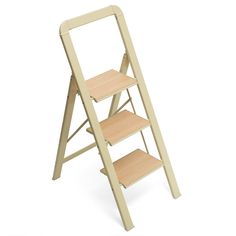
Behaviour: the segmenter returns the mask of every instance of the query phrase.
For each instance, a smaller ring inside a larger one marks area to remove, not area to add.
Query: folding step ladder
[[[173,197],[177,199],[180,195],[178,187],[159,128],[138,61],[130,37],[123,14],[120,8],[116,6],[110,6],[94,12],[83,15],[63,22],[60,27],[60,34],[64,47],[72,72],[61,132],[58,149],[53,178],[55,180],[60,177],[63,164],[68,161],[94,147],[97,146],[104,166],[101,172],[107,176],[117,204],[125,229],[130,231],[133,225],[120,185],[126,188],[146,175],[163,166]],[[70,36],[69,31],[75,28],[112,15],[115,16],[126,50],[121,64],[120,71],[110,70],[91,79],[85,80],[82,73],[72,42]],[[146,148],[146,152],[137,149],[118,160],[113,163],[109,153],[107,145],[113,145],[130,136],[140,131]],[[95,142],[70,155],[65,158],[65,153],[67,142],[71,140],[74,136],[88,121],[91,126],[86,130],[94,136]],[[80,95],[86,112],[87,118],[76,131],[69,136],[69,131],[76,95]],[[113,96],[108,118],[99,122],[94,109],[93,100],[97,102],[112,96]],[[129,88],[137,85],[147,117],[147,120],[137,115],[134,108],[129,90]],[[151,127],[153,137],[159,153],[161,160],[155,158],[149,154],[142,130],[147,127]],[[121,92],[126,90],[129,98],[123,105],[118,108]],[[122,110],[127,103],[131,103],[134,112]],[[125,75],[130,64],[133,72],[134,78]]]

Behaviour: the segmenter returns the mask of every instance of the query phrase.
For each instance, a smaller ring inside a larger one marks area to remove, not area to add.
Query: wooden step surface
[[[118,160],[113,163],[119,182],[126,188],[128,187],[136,182],[162,166],[162,162],[154,157],[139,149],[136,150]],[[101,172],[106,175],[106,170],[103,168]]]
[[[136,84],[137,84],[137,80],[123,74],[117,71],[113,70],[108,71],[88,80],[86,80],[86,84],[91,98],[95,100],[96,102],[100,101],[117,93],[121,92],[121,91],[130,87]]]
[[[100,122],[101,127],[105,140],[111,145],[113,145],[126,138],[145,128],[150,125],[149,121],[141,117],[136,115],[133,113],[126,110],[123,111],[118,113],[109,118],[104,120]],[[88,130],[87,131],[92,134],[93,134],[91,127],[86,129]]]

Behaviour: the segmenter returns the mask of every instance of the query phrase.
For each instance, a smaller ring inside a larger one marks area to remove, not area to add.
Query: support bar
[[[64,163],[72,159],[85,152],[91,149],[96,146],[96,143],[95,142],[79,150],[68,156],[64,158],[63,163]]]
[[[113,114],[114,115],[117,113],[125,106],[130,102],[131,102],[131,98],[130,98],[122,104]]]
[[[79,131],[88,121],[88,119],[87,119],[76,129],[68,139],[67,142],[68,143]]]

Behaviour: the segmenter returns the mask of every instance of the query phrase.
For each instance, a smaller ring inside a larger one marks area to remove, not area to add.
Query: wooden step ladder
[[[118,6],[110,6],[94,12],[68,20],[62,23],[60,27],[60,34],[63,44],[72,72],[67,99],[59,143],[53,178],[55,180],[60,177],[63,164],[81,154],[97,146],[104,166],[101,172],[107,176],[117,204],[125,229],[130,231],[133,225],[120,185],[126,188],[155,170],[163,166],[173,197],[177,199],[180,195],[179,190],[169,159],[162,137],[144,81],[143,77],[131,40],[122,11]],[[70,36],[69,31],[75,28],[112,15],[115,16],[126,50],[121,64],[120,71],[110,70],[91,79],[85,80],[80,67]],[[107,145],[113,145],[140,131],[147,152],[137,149],[118,160],[113,163],[109,153]],[[95,142],[66,157],[65,156],[66,145],[75,135],[79,131],[83,128],[87,122],[91,126],[86,130],[94,136]],[[76,131],[69,136],[69,132],[76,95],[81,97],[87,118]],[[108,118],[100,122],[98,121],[92,101],[98,102],[113,96]],[[147,117],[147,119],[137,116],[129,90],[131,86],[137,86],[140,94]],[[160,156],[161,161],[150,155],[146,144],[142,130],[147,127],[151,128],[152,134]],[[121,92],[126,90],[128,96],[128,100],[118,108]],[[133,73],[134,79],[126,75],[130,63]],[[133,112],[123,110],[124,106],[131,102]]]

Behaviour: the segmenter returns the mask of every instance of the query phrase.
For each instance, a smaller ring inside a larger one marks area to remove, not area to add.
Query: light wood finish
[[[126,138],[150,125],[149,121],[141,117],[136,115],[133,113],[126,110],[125,110],[121,112],[120,112],[109,118],[100,122],[101,127],[105,140],[111,145],[113,145]],[[93,134],[93,132],[91,128],[86,129],[88,132]]]
[[[172,193],[175,198],[181,195],[180,194],[179,190],[160,131],[143,78],[142,74],[132,43],[125,21],[123,14],[120,8],[116,6],[111,6],[63,22],[60,27],[60,34],[65,51],[72,71],[73,78],[76,83],[76,94],[79,91],[91,128],[90,132],[93,132],[97,148],[99,149],[99,153],[115,199],[123,223],[126,230],[130,230],[134,227],[124,198],[123,193],[121,188],[108,150],[106,141],[101,126],[98,121],[88,89],[87,84],[84,78],[70,35],[70,30],[85,24],[110,16],[115,16],[124,44],[127,56],[120,72],[126,73],[128,65],[127,58],[131,65],[135,80],[136,80],[146,113],[150,123],[152,131],[165,171]],[[69,94],[65,112],[58,150],[53,179],[55,179],[60,176],[70,124],[72,114],[74,105],[74,92],[71,91],[72,98]],[[119,102],[120,92],[119,88],[115,93],[111,92],[105,95],[101,95],[97,97],[97,101],[104,98],[109,95],[113,96],[112,106],[109,114],[112,115],[116,110]],[[84,152],[94,147],[95,145],[91,144],[86,147],[72,154],[64,159],[65,162],[70,160]],[[115,133],[122,133],[126,128],[129,129],[126,122],[120,130],[114,127],[113,133],[115,138],[115,142],[119,140]],[[133,131],[129,133],[123,133],[122,137],[131,135]],[[127,121],[133,126],[133,120]],[[115,115],[110,118],[115,118]]]
[[[116,111],[118,108],[119,103],[121,95],[121,91],[120,93],[118,93],[113,96],[110,108],[108,117],[112,116]],[[120,71],[121,73],[126,74],[128,69],[129,63],[128,57],[126,53],[124,53],[122,60],[121,66],[120,67]]]
[[[98,102],[113,95],[118,93],[125,89],[130,87],[136,84],[137,82],[136,80],[121,73],[117,71],[114,70],[110,70],[97,76],[86,81],[86,83],[90,96],[97,102]]]
[[[135,183],[136,182],[162,166],[162,162],[154,157],[139,149],[136,150],[118,160],[113,163],[116,173],[120,183],[121,184],[126,188]],[[103,174],[107,174],[104,168],[100,170]]]

